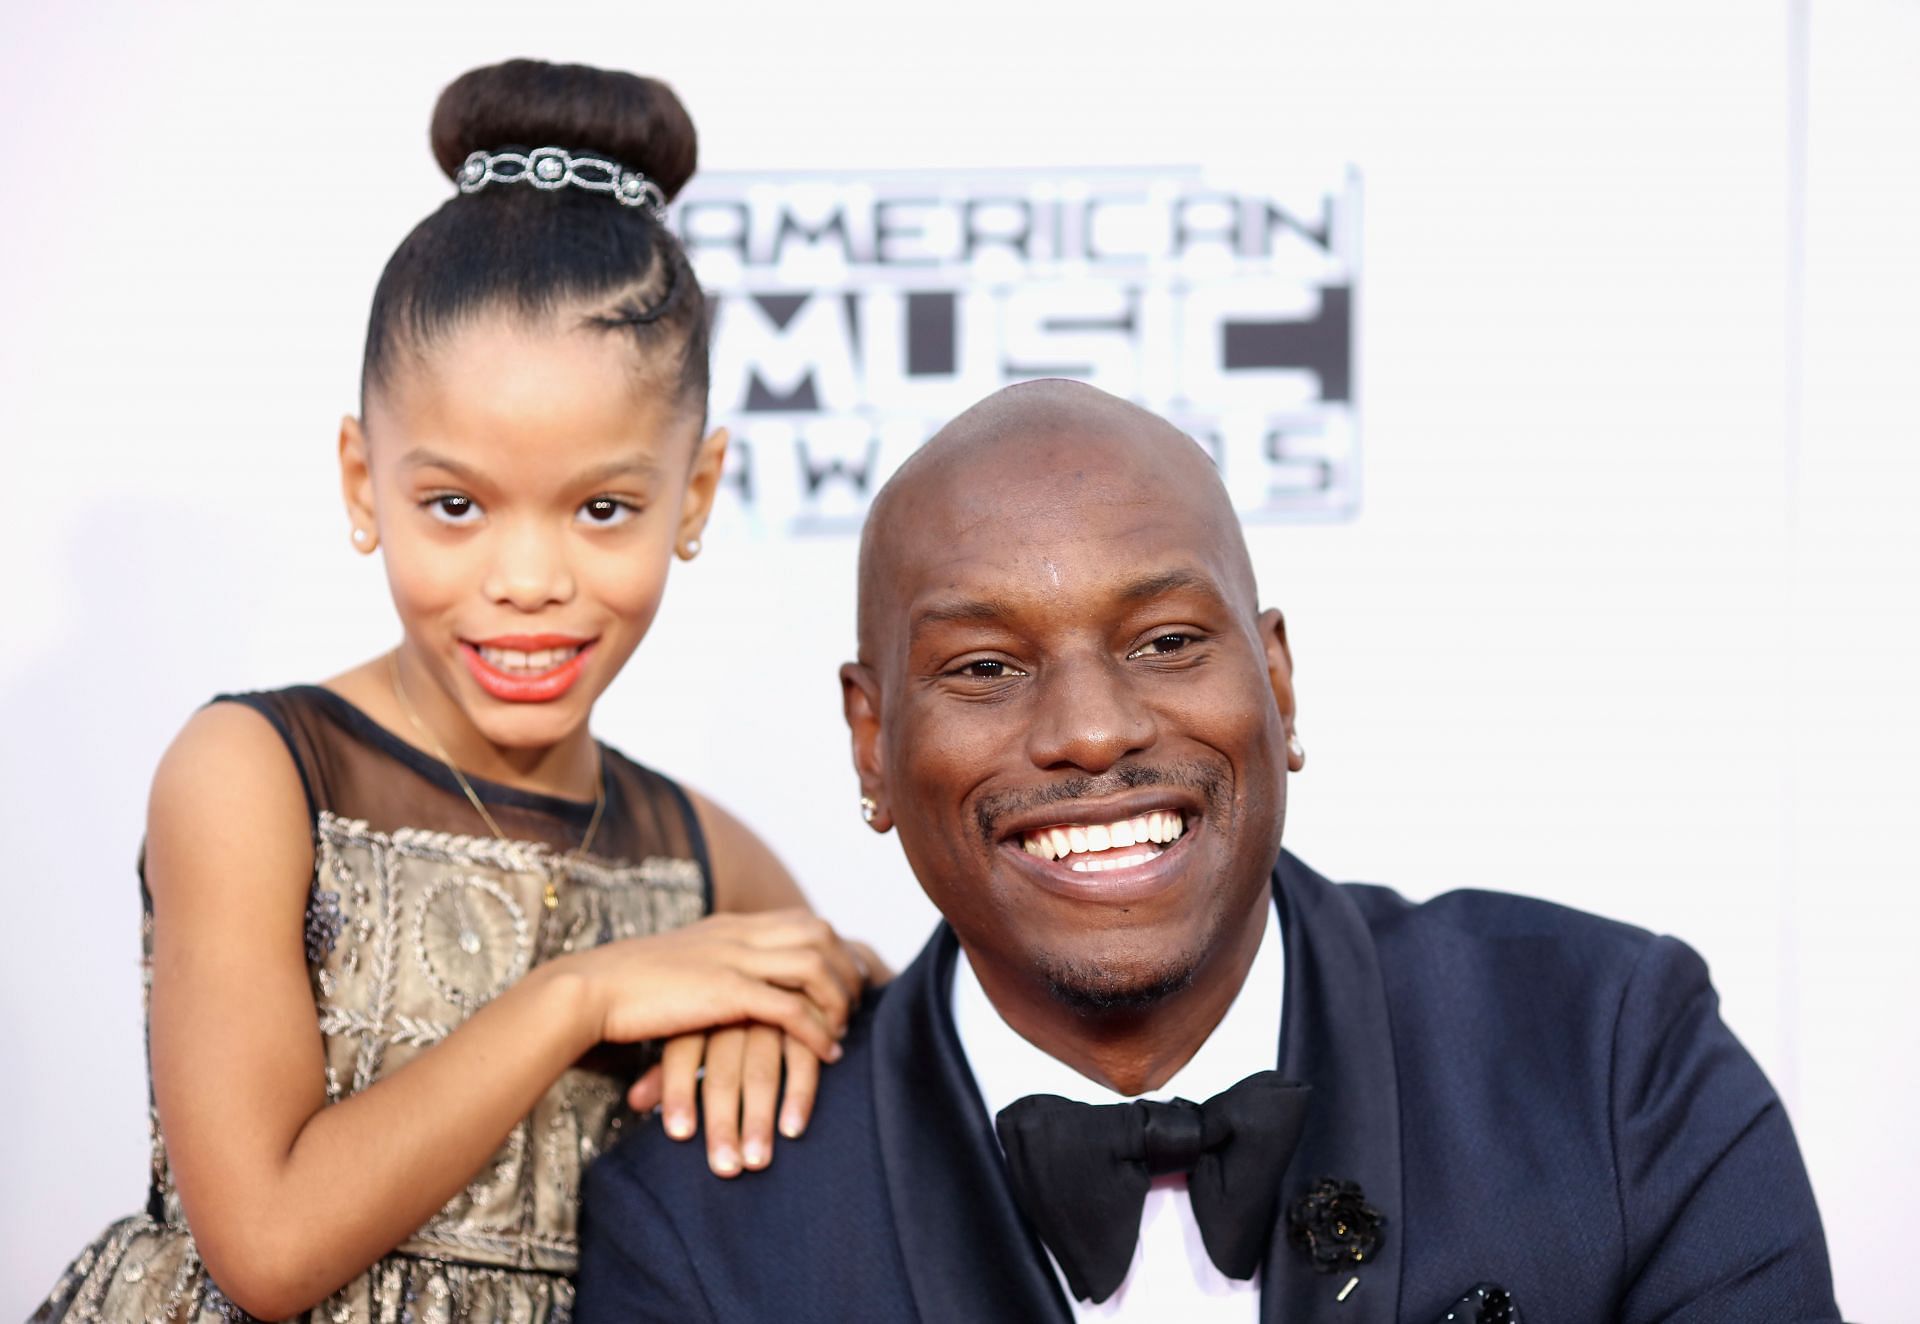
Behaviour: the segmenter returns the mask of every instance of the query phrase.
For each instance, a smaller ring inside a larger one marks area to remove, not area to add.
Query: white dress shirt
[[[1100,1304],[1075,1299],[1050,1251],[1049,1259],[1077,1321],[1178,1321],[1183,1324],[1253,1324],[1259,1313],[1259,1276],[1244,1281],[1228,1278],[1209,1259],[1193,1215],[1184,1174],[1155,1178],[1145,1199],[1138,1243],[1125,1280],[1112,1296]],[[1116,1104],[1130,1100],[1044,1053],[1009,1026],[987,997],[963,950],[957,957],[952,996],[954,1024],[990,1119],[1016,1100],[1030,1094],[1053,1094],[1089,1104]],[[1242,988],[1216,1028],[1188,1062],[1160,1088],[1136,1097],[1159,1100],[1183,1098],[1200,1103],[1254,1073],[1276,1067],[1284,981],[1284,947],[1274,906],[1268,904],[1262,941]]]

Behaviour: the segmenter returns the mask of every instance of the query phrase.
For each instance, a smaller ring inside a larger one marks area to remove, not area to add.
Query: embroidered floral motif
[[[305,914],[305,952],[309,965],[318,966],[332,953],[344,926],[339,892],[328,889],[322,890],[316,886],[310,893]]]
[[[496,996],[528,970],[533,954],[531,924],[523,907],[498,883],[478,875],[456,875],[439,879],[424,889],[414,907],[412,933],[415,958],[423,978],[453,1005],[469,1013]]]

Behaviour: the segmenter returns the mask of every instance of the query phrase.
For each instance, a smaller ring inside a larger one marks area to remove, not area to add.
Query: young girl
[[[763,845],[724,812],[590,737],[590,710],[648,630],[673,556],[694,557],[720,474],[726,436],[705,431],[708,308],[685,255],[658,215],[695,169],[695,131],[668,87],[626,74],[519,61],[471,72],[444,91],[433,117],[433,150],[461,190],[401,243],[375,290],[365,353],[361,417],[342,422],[339,464],[354,545],[382,552],[403,635],[396,649],[318,686],[222,697],[195,714],[164,757],[152,789],[142,873],[154,1124],[148,1209],[116,1224],[75,1262],[35,1320],[547,1321],[569,1316],[579,1175],[620,1126],[620,1102],[661,1107],[670,1134],[691,1135],[699,1067],[711,1166],[723,1176],[770,1161],[774,1129],[797,1136],[865,974],[863,960],[804,910],[796,885]],[[672,1039],[650,1071],[640,1044]]]

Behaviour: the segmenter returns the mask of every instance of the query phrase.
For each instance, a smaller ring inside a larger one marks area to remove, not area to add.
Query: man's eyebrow
[[[989,623],[1006,619],[1018,613],[1005,603],[989,599],[948,599],[937,600],[915,611],[910,618],[909,635],[934,625],[952,623]],[[1149,601],[1168,593],[1184,590],[1196,590],[1219,597],[1218,587],[1208,578],[1190,569],[1176,568],[1154,573],[1131,582],[1118,591],[1118,599],[1129,604]]]
[[[1002,620],[1012,613],[1002,604],[988,600],[953,599],[944,601],[937,601],[915,611],[910,620],[909,633],[912,634],[932,625],[950,623],[980,623]]]
[[[1156,573],[1134,581],[1119,591],[1121,600],[1131,603],[1143,602],[1178,590],[1198,590],[1218,596],[1218,587],[1209,579],[1191,570],[1175,568]]]

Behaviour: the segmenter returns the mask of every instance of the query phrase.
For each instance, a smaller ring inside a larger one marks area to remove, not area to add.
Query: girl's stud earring
[[[680,554],[683,560],[690,561],[698,556],[703,547],[700,538],[690,538],[683,543],[680,549]]]
[[[370,535],[366,529],[357,526],[352,529],[352,540],[355,546],[363,550],[370,550]]]
[[[874,822],[878,812],[877,802],[870,796],[862,795],[859,801],[863,821],[870,825]]]

